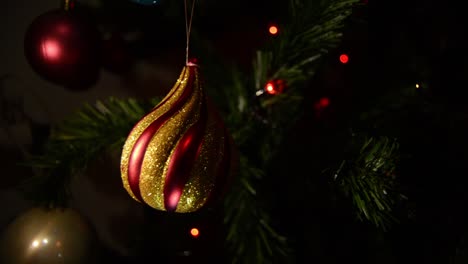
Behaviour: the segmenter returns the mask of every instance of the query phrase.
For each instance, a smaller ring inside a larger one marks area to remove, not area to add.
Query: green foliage
[[[304,1],[291,1],[290,23],[282,26],[279,38],[275,38],[264,49],[257,51],[253,64],[253,76],[245,76],[234,70],[231,85],[222,90],[231,101],[226,116],[235,140],[244,156],[238,182],[226,202],[227,213],[225,219],[230,231],[227,241],[236,263],[274,263],[293,259],[293,252],[288,250],[290,241],[273,231],[267,210],[261,203],[267,203],[256,191],[256,185],[261,183],[265,173],[273,160],[285,136],[301,115],[304,90],[307,81],[311,79],[322,62],[327,52],[336,47],[341,40],[341,30],[347,17],[351,13],[353,5],[357,1],[330,1],[322,6]],[[255,97],[256,92],[261,91],[266,83],[274,79],[286,80],[287,87],[283,93],[272,96],[263,95]],[[300,4],[302,16],[294,12]],[[283,261],[278,258],[284,256]]]
[[[306,82],[313,77],[328,52],[337,46],[341,39],[343,26],[357,0],[309,1],[290,0],[289,22],[281,27],[281,35],[258,52],[254,62],[253,74],[242,73],[234,67],[218,68],[219,64],[204,63],[204,72],[207,79],[207,87],[213,94],[229,129],[240,151],[240,172],[225,202],[225,222],[228,228],[226,242],[232,256],[232,263],[274,263],[291,261],[294,257],[287,239],[276,230],[266,206],[268,204],[257,190],[266,177],[265,173],[275,156],[286,134],[300,116]],[[133,99],[121,99],[111,98],[104,102],[98,101],[94,106],[86,105],[72,117],[64,121],[55,128],[42,156],[34,157],[27,165],[40,169],[40,173],[25,185],[29,194],[34,200],[50,204],[64,204],[70,196],[67,187],[69,179],[87,166],[88,162],[110,148],[121,148],[133,125],[160,100],[139,102]],[[392,191],[392,184],[380,175],[385,172],[393,172],[395,164],[393,160],[397,146],[393,141],[371,140],[360,151],[358,157],[345,160],[337,172],[337,182],[347,196],[351,197],[362,218],[366,218],[379,226],[384,225],[393,203],[387,194]],[[287,87],[284,93],[274,96],[256,96],[256,92],[263,89],[264,84],[271,79],[285,79]],[[219,82],[211,81],[225,68],[229,76]]]
[[[349,157],[343,161],[335,172],[334,177],[335,181],[341,190],[352,202],[356,209],[358,219],[363,220],[367,220],[386,231],[390,225],[396,221],[392,214],[393,207],[396,202],[404,197],[399,192],[395,173],[399,155],[398,154],[399,145],[396,140],[385,137],[371,137],[363,140],[357,140],[353,142],[352,147],[360,145],[360,149],[351,149],[348,154]]]
[[[272,96],[263,95],[260,102],[260,110],[256,113],[262,115],[263,120],[267,120],[267,127],[269,135],[264,137],[265,141],[261,150],[267,161],[275,156],[277,147],[283,140],[288,131],[301,115],[304,91],[307,86],[307,82],[313,78],[317,70],[322,64],[328,52],[336,48],[342,38],[342,30],[357,1],[353,0],[309,1],[290,1],[288,24],[280,25],[281,31],[278,38],[274,38],[262,50],[258,50],[254,62],[254,84],[246,87],[255,87],[256,91],[261,90],[269,80],[285,80],[286,88],[283,93]],[[255,90],[249,93],[254,94]],[[297,12],[298,8],[302,12]]]
[[[32,156],[24,165],[38,169],[36,175],[22,184],[20,188],[27,197],[40,204],[65,206],[70,197],[68,186],[71,177],[82,171],[87,167],[88,163],[107,150],[122,147],[128,134],[133,126],[160,99],[154,99],[147,102],[139,102],[134,99],[123,100],[111,97],[106,102],[98,101],[93,105],[86,104],[72,116],[65,120],[54,128],[46,145],[43,155]]]
[[[240,170],[239,181],[233,186],[231,191],[225,202],[225,223],[228,228],[226,240],[227,245],[231,253],[231,263],[286,263],[291,257],[291,252],[286,237],[279,235],[271,225],[271,220],[269,215],[263,208],[259,201],[257,191],[253,182],[259,180],[261,181],[265,174],[263,170],[255,168],[243,155],[240,160]]]
[[[278,39],[274,39],[270,44],[265,51],[269,52],[272,59],[267,71],[270,79],[280,79],[287,80],[289,86],[294,87],[301,87],[300,83],[306,81],[312,76],[322,60],[317,60],[325,55],[333,49],[341,42],[342,32],[345,23],[357,1],[355,0],[334,0],[321,2],[313,1],[292,1],[290,22],[286,25],[282,26],[282,32]],[[296,11],[300,7],[300,12]]]

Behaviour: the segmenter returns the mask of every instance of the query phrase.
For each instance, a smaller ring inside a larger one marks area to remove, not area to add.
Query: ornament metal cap
[[[186,64],[186,66],[192,66],[199,67],[198,63],[198,59],[196,58],[190,58]]]

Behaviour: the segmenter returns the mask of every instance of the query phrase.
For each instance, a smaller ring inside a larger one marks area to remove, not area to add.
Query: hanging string
[[[193,17],[195,2],[195,0],[193,0],[191,10],[190,18],[188,18],[187,11],[187,0],[184,0],[185,17],[186,27],[186,64],[188,64],[189,60],[189,45],[190,35]]]
[[[64,10],[67,11],[68,11],[74,8],[74,0],[61,0],[62,5]]]

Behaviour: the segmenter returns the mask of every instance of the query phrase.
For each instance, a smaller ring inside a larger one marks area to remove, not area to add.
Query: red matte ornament
[[[97,80],[99,76],[100,66],[100,57],[101,51],[100,34],[95,25],[88,20],[88,18],[76,10],[54,9],[36,17],[27,29],[24,39],[24,51],[26,59],[34,71],[44,79],[58,85],[63,86],[72,90],[79,90],[86,89],[93,85]]]

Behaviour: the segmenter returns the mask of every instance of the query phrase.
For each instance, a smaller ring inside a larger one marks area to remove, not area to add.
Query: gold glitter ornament
[[[236,162],[238,157],[231,137],[217,111],[204,92],[198,65],[189,62],[183,69],[176,83],[163,100],[136,124],[128,136],[123,148],[121,159],[121,175],[124,187],[133,199],[146,204],[157,210],[184,213],[197,211],[201,208],[217,202],[223,195],[234,172]]]
[[[0,244],[0,263],[11,264],[59,264],[99,263],[97,247],[98,244],[97,235],[86,219],[72,209],[46,209],[37,207],[28,210],[21,214],[8,225],[4,231]]]

